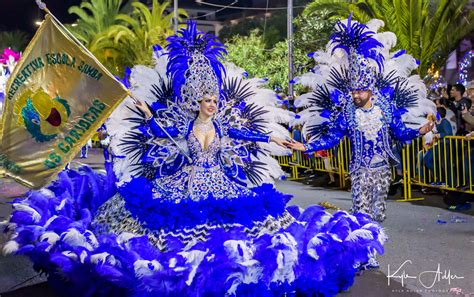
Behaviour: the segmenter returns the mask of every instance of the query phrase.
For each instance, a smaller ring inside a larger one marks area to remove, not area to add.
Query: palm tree
[[[351,12],[354,18],[364,23],[373,18],[385,21],[385,30],[394,32],[398,37],[397,48],[404,49],[420,61],[419,73],[423,78],[432,65],[438,68],[445,63],[448,55],[456,46],[461,39],[474,29],[474,11],[465,9],[469,0],[340,0],[315,0],[306,7],[304,14],[308,14],[321,9],[326,9],[332,12],[332,16],[338,18],[347,18]]]
[[[24,32],[19,30],[14,30],[16,31],[6,31],[0,32],[0,51],[4,49],[9,47],[16,51],[23,51],[28,43],[30,38],[27,33]]]
[[[68,11],[70,14],[74,14],[78,17],[77,26],[69,27],[70,31],[82,42],[86,45],[90,45],[96,37],[98,35],[108,30],[110,26],[118,23],[117,18],[120,12],[120,8],[122,4],[122,0],[86,0],[81,3],[80,6],[71,6]]]
[[[172,21],[174,14],[166,14],[166,9],[170,4],[169,0],[160,4],[157,0],[153,0],[151,10],[145,4],[138,2],[133,2],[132,5],[134,9],[132,15],[121,14],[116,17],[122,23],[111,26],[107,32],[107,36],[101,36],[97,43],[102,47],[107,47],[115,50],[124,58],[124,62],[130,66],[138,64],[147,65],[151,65],[152,46],[157,45],[164,46],[166,42],[166,38],[174,33]],[[187,12],[182,9],[178,9],[179,19],[181,22],[183,17],[187,17]]]
[[[68,11],[71,14],[75,14],[78,18],[75,26],[68,25],[68,29],[73,33],[75,37],[85,45],[101,62],[113,72],[118,73],[121,69],[119,53],[111,47],[107,47],[103,42],[103,36],[106,36],[111,26],[121,23],[118,17],[122,11],[121,7],[124,1],[120,0],[87,0],[82,2],[79,6],[71,6]]]

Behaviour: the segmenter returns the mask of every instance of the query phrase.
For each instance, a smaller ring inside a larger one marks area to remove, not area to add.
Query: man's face
[[[356,91],[352,91],[352,96],[354,104],[358,107],[364,107],[370,99],[372,95],[372,91],[368,90],[354,90]]]
[[[457,97],[460,92],[455,88],[457,87],[452,87],[450,91],[450,96],[453,97]]]

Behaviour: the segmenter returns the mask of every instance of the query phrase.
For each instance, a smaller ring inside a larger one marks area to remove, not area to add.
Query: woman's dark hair
[[[440,98],[439,101],[440,99],[440,104],[445,107],[448,108],[449,108],[450,104],[451,106],[451,101],[449,99],[445,98]]]
[[[437,112],[442,119],[446,117],[446,109],[443,107],[438,107],[437,110]]]
[[[453,86],[454,85],[448,84],[447,84],[446,88],[448,96],[450,96],[450,92]]]

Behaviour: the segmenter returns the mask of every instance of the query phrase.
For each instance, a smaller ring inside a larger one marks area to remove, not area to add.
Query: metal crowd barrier
[[[474,158],[474,148],[470,141],[458,136],[448,136],[438,141],[432,146],[425,146],[422,138],[418,138],[400,148],[396,154],[400,155],[400,164],[398,168],[402,175],[403,198],[397,201],[411,201],[424,199],[412,197],[412,185],[424,187],[437,188],[441,190],[454,191],[474,194],[474,166],[472,162]],[[290,168],[291,174],[290,179],[295,180],[301,179],[298,171],[309,170],[338,174],[340,188],[346,188],[348,175],[351,152],[350,142],[345,138],[335,147],[327,151],[327,157],[316,157],[314,153],[310,155],[296,151],[290,156],[282,156],[277,158],[281,166]],[[392,171],[394,178],[397,171],[397,167],[393,166]]]
[[[421,138],[415,140],[404,147],[405,152],[403,160],[406,164],[407,172],[404,171],[404,180],[409,186],[407,199],[411,199],[411,185],[416,185],[424,187],[438,188],[444,190],[461,192],[474,194],[473,188],[474,176],[473,178],[474,169],[472,163],[474,159],[474,148],[471,141],[467,140],[461,136],[448,136],[441,139],[431,146],[426,146]]]

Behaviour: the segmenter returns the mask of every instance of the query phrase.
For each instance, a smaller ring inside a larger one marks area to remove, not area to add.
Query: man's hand
[[[474,137],[474,132],[472,132],[468,133],[465,137],[465,140],[469,141],[470,140]]]
[[[302,152],[306,151],[306,149],[305,147],[302,143],[295,141],[291,143],[289,143],[288,142],[287,147],[292,149],[295,150],[300,151],[304,151]]]
[[[152,117],[152,114],[147,104],[142,101],[138,100],[135,102],[135,106],[145,114],[146,119],[148,119]]]
[[[424,125],[419,129],[419,133],[422,135],[424,135],[431,131],[434,127],[434,123],[431,121],[430,121]]]
[[[271,136],[270,138],[270,142],[273,142],[282,147],[287,148],[290,143],[290,142],[287,141],[283,139],[277,137]]]

